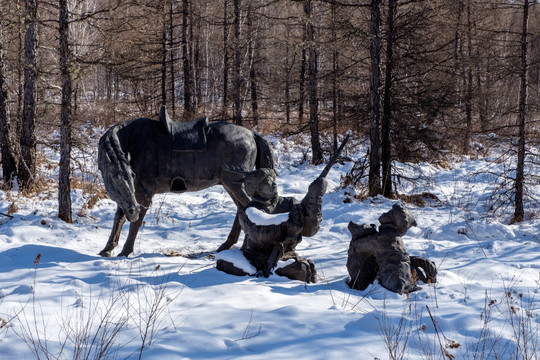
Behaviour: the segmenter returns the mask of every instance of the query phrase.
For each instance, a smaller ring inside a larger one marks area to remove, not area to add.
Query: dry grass
[[[414,205],[418,207],[425,207],[427,201],[431,204],[435,203],[442,204],[442,202],[437,196],[432,193],[428,192],[423,192],[419,194],[413,194],[409,195],[405,194],[397,194],[397,198],[401,200],[406,203]]]

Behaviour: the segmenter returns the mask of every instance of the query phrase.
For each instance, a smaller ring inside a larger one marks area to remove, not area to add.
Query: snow
[[[138,358],[143,344],[143,359],[389,359],[389,348],[403,352],[403,359],[445,358],[444,351],[459,359],[526,358],[519,353],[526,350],[538,358],[540,275],[540,223],[531,204],[526,222],[508,225],[511,208],[497,215],[486,211],[492,204],[489,191],[496,191],[496,171],[502,171],[504,164],[490,164],[484,159],[459,158],[451,166],[439,167],[428,164],[396,164],[405,179],[399,184],[402,194],[431,193],[439,200],[427,199],[424,207],[407,204],[418,224],[403,237],[407,252],[434,260],[438,268],[438,282],[407,296],[389,292],[375,283],[362,292],[347,287],[347,251],[351,236],[347,229],[349,221],[378,224],[377,218],[396,202],[379,196],[360,201],[352,197],[353,189],[339,189],[340,177],[351,169],[352,163],[334,165],[328,176],[328,190],[323,199],[323,219],[320,230],[314,237],[304,238],[297,248],[299,254],[314,261],[320,280],[312,285],[272,275],[268,278],[230,276],[215,269],[216,258],[243,260],[238,247],[216,255],[215,250],[226,239],[235,215],[235,207],[222,186],[194,193],[156,195],[135,243],[135,252],[128,258],[102,258],[97,255],[108,240],[116,205],[108,198],[83,211],[88,194],[81,190],[72,190],[74,224],[67,224],[57,219],[57,201],[54,188],[29,199],[17,191],[0,191],[0,212],[6,215],[12,202],[19,208],[10,218],[0,214],[0,359],[34,359],[38,357],[72,358],[78,347],[95,354],[105,339],[112,340],[106,358]],[[301,198],[325,165],[313,166],[303,160],[302,146],[291,140],[271,138],[276,149],[279,194]],[[127,223],[114,254],[118,254],[127,234]],[[352,149],[347,156],[364,156],[366,149]],[[538,199],[539,185],[531,184],[528,192]],[[95,168],[94,158],[86,158],[88,168]],[[494,173],[483,175],[478,170],[488,168]]]
[[[248,207],[245,212],[249,220],[253,223],[260,226],[277,225],[287,221],[290,213],[286,213],[270,214],[266,213],[261,210],[254,207]]]

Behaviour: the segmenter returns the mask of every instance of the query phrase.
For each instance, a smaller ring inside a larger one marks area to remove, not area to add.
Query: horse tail
[[[274,159],[273,154],[273,149],[271,144],[268,140],[258,133],[254,132],[254,135],[256,143],[257,149],[256,168],[258,169],[263,168],[267,168],[274,169],[275,167]]]
[[[134,198],[135,194],[133,183],[133,174],[127,154],[123,150],[121,142],[118,136],[120,125],[116,125],[107,130],[100,140],[98,147],[98,167],[101,172],[106,190],[112,200],[120,204],[125,199],[130,199]],[[117,186],[121,183],[129,186]]]

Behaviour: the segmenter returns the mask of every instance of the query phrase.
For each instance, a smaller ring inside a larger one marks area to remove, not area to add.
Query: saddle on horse
[[[195,122],[175,122],[171,120],[166,110],[166,106],[162,104],[159,117],[160,122],[171,140],[171,151],[187,152],[200,151],[206,151],[207,147],[207,143],[206,134],[208,130],[208,119],[205,117],[200,119]]]
[[[186,182],[178,166],[173,166],[176,164],[182,164],[182,161],[177,157],[184,156],[189,153],[200,153],[207,151],[207,134],[209,127],[207,117],[202,118],[195,122],[176,122],[172,121],[167,112],[165,104],[161,106],[159,120],[162,125],[167,140],[160,144],[159,157],[165,160],[159,162],[165,165],[160,167],[160,177],[172,179],[170,186],[172,192],[181,192],[189,190],[187,187]]]

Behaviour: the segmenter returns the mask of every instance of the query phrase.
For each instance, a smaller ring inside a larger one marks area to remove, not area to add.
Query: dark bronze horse
[[[118,245],[121,229],[126,220],[130,221],[129,234],[122,250],[118,256],[128,256],[133,250],[136,236],[155,193],[196,191],[220,184],[224,187],[235,203],[237,207],[245,207],[251,199],[246,193],[237,174],[251,171],[255,168],[274,168],[273,153],[270,143],[260,135],[243,127],[225,122],[208,123],[205,118],[195,122],[185,123],[171,122],[163,105],[160,114],[160,120],[140,118],[113,125],[100,139],[98,153],[98,165],[103,177],[105,187],[111,199],[118,203],[111,234],[105,247],[99,254],[110,258],[112,250]],[[230,234],[217,251],[228,249],[237,242],[241,229],[236,215]]]

